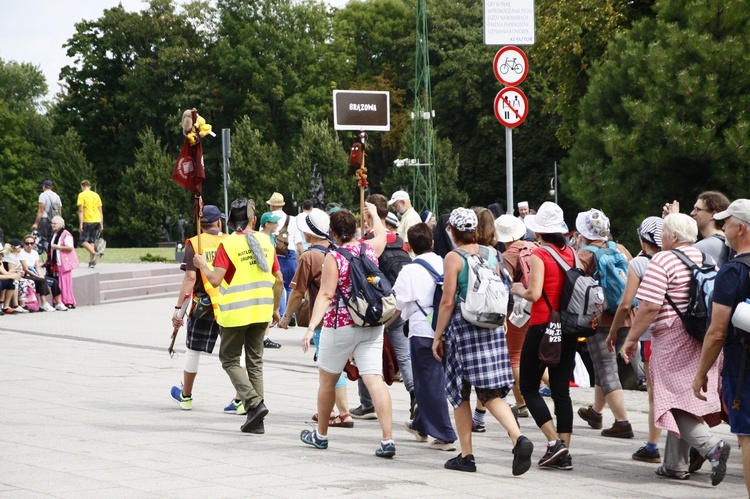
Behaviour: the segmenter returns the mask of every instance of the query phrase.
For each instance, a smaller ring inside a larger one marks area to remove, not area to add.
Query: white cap
[[[726,210],[715,214],[713,217],[714,220],[723,220],[732,216],[736,217],[744,222],[750,222],[750,200],[742,198],[733,201]]]
[[[391,198],[388,202],[389,207],[395,203],[395,202],[400,201],[410,201],[410,199],[409,195],[406,191],[400,190],[395,192],[394,192]]]

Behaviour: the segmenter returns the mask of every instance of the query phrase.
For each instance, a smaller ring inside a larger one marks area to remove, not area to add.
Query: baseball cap
[[[217,206],[213,205],[205,205],[203,208],[203,212],[201,218],[201,223],[211,223],[215,222],[220,219],[225,219],[226,217]]]
[[[410,199],[409,195],[406,191],[400,190],[393,193],[392,196],[388,202],[389,207],[395,203],[395,202],[404,200],[409,201]]]
[[[11,247],[21,247],[24,245],[23,244],[20,239],[16,238],[11,238],[13,239],[10,239],[9,243]]]
[[[732,201],[727,209],[718,213],[713,216],[713,220],[723,220],[732,216],[741,220],[746,223],[750,223],[750,200],[742,198]]]
[[[47,179],[48,180],[44,180],[43,185],[44,186],[49,187],[53,187],[53,184],[51,180]]]
[[[275,214],[271,212],[265,212],[261,217],[260,221],[260,225],[262,226],[266,223],[274,223],[278,222],[281,218],[280,216]]]

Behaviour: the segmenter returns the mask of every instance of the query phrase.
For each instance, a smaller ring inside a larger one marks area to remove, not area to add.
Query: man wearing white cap
[[[747,365],[747,358],[750,354],[750,339],[747,332],[747,326],[737,327],[747,323],[738,307],[750,296],[750,277],[748,273],[750,266],[750,199],[736,199],[724,211],[714,214],[713,218],[723,222],[724,233],[730,247],[737,252],[737,256],[721,267],[716,277],[712,298],[713,302],[711,321],[705,337],[698,367],[693,383],[694,395],[704,401],[708,383],[708,373],[723,348],[724,356],[721,383],[722,397],[727,407],[731,432],[737,435],[742,453],[745,484],[750,497],[750,369]],[[724,476],[727,459],[712,464],[712,484]]]
[[[297,226],[295,217],[284,213],[282,209],[285,204],[284,198],[282,194],[278,192],[274,192],[267,203],[271,212],[279,217],[278,224],[278,228],[275,233],[276,238],[275,246],[278,259],[284,279],[284,292],[281,302],[280,314],[284,315],[286,308],[286,304],[291,292],[290,284],[297,268],[296,252],[297,232]]]
[[[409,195],[406,191],[400,190],[393,193],[388,203],[401,218],[397,234],[406,242],[408,242],[408,229],[416,224],[421,223],[421,217],[412,206]],[[415,256],[413,252],[409,251],[409,255],[413,259]]]

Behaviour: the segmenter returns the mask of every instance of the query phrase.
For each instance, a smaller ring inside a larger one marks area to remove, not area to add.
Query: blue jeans
[[[297,270],[296,252],[290,249],[286,255],[277,255],[283,278],[284,286],[280,307],[280,315],[284,315],[286,308],[286,304],[291,292],[290,284]]]

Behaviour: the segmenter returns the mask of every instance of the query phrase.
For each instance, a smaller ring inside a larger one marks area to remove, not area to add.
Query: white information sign
[[[483,36],[485,45],[533,45],[535,41],[535,19],[534,0],[483,0]]]

